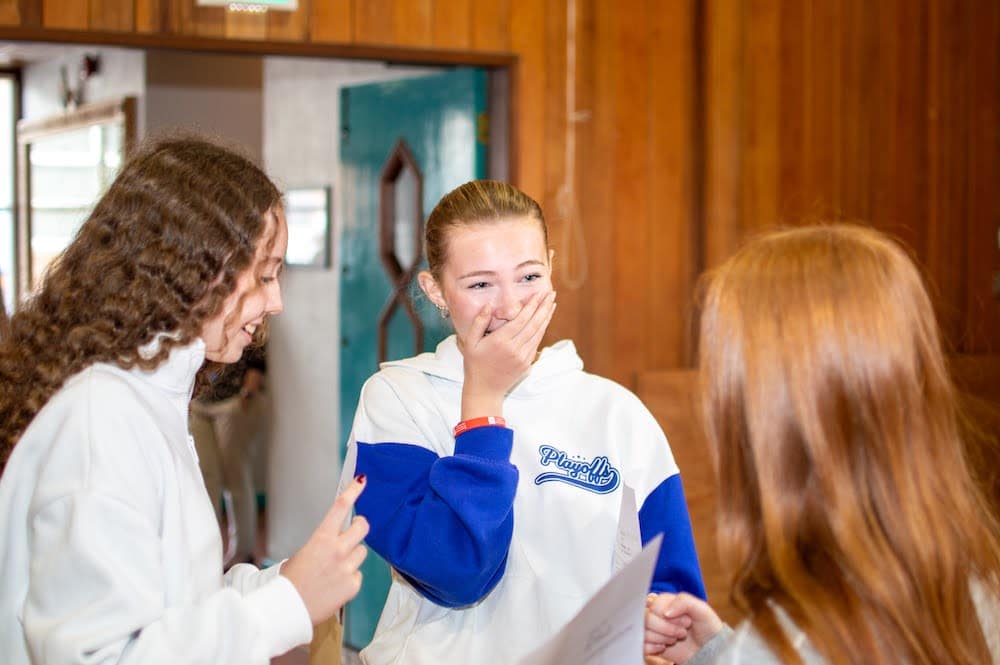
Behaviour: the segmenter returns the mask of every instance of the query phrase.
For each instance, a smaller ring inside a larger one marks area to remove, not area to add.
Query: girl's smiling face
[[[238,276],[235,290],[225,299],[219,312],[204,323],[201,335],[206,347],[205,358],[211,361],[225,363],[235,363],[252,340],[253,332],[263,323],[267,316],[279,314],[283,308],[278,277],[281,271],[288,240],[288,231],[283,212],[279,207],[268,213],[268,227],[264,232],[251,265]]]
[[[528,216],[510,219],[470,223],[453,227],[448,231],[446,259],[437,280],[428,272],[420,273],[419,280],[422,288],[435,305],[447,308],[459,338],[464,339],[475,317],[488,304],[493,313],[487,329],[487,334],[500,328],[516,315],[534,293],[552,291],[551,254],[547,247],[540,221]]]

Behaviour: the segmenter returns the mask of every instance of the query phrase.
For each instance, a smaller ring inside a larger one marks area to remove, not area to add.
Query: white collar
[[[145,370],[137,366],[132,368],[130,372],[159,387],[174,396],[183,398],[185,408],[192,395],[196,376],[205,359],[205,343],[197,337],[193,342],[185,346],[174,347],[165,361],[152,370]],[[175,338],[174,334],[160,333],[149,343],[139,349],[140,356],[147,358],[152,357],[159,349],[163,338]]]

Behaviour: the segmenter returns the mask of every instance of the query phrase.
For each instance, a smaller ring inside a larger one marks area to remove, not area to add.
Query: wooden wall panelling
[[[874,137],[873,146],[880,151],[886,146],[886,139],[890,138],[892,150],[881,176],[871,185],[876,188],[887,187],[889,193],[883,215],[873,215],[873,224],[899,237],[923,259],[926,255],[924,230],[927,223],[928,158],[925,130],[925,118],[928,102],[926,91],[926,12],[921,3],[892,2],[879,5],[879,11],[888,14],[883,29],[892,31],[899,39],[889,37],[883,57],[887,66],[879,83],[893,81],[896,93],[894,98],[886,98],[884,88],[872,102],[871,113],[884,116],[885,135]],[[881,30],[882,37],[889,36]]]
[[[0,0],[0,25],[20,25],[21,21],[20,3],[19,0]]]
[[[743,58],[743,97],[749,102],[744,108],[744,149],[745,169],[740,196],[744,226],[750,228],[769,228],[780,221],[778,212],[779,130],[785,110],[779,102],[779,85],[785,64],[780,58],[780,6],[769,0],[748,0],[746,7],[746,40]]]
[[[577,190],[580,204],[580,213],[588,255],[588,278],[580,290],[560,295],[559,301],[570,300],[570,311],[558,314],[566,319],[572,311],[571,325],[563,333],[576,341],[588,371],[609,377],[615,364],[615,344],[613,319],[615,312],[614,254],[615,220],[627,225],[627,212],[615,209],[612,194],[612,177],[616,167],[614,159],[615,123],[614,81],[617,74],[613,53],[617,46],[610,25],[614,8],[598,0],[587,0],[578,2],[580,46],[578,50],[580,85],[578,89],[579,107],[591,109],[590,120],[578,128],[576,168],[579,174]]]
[[[434,0],[431,26],[432,42],[435,47],[453,49],[467,49],[471,46],[472,9],[471,4],[473,0]],[[512,37],[517,34],[516,30],[512,27]],[[539,5],[534,1],[533,5]]]
[[[226,11],[224,18],[224,33],[226,38],[231,39],[258,40],[265,40],[268,36],[269,13],[259,13],[236,11]]]
[[[969,205],[969,231],[965,239],[968,255],[967,285],[965,291],[965,319],[963,328],[966,332],[967,350],[973,353],[1000,353],[1000,295],[993,292],[992,283],[995,276],[1000,280],[1000,198],[996,193],[1000,177],[1000,62],[1000,3],[993,2],[978,8],[971,26],[969,77],[971,87],[972,129],[968,137],[969,173],[968,187]],[[1000,381],[995,388],[1000,392]]]
[[[743,103],[750,103],[742,95],[743,42],[742,5],[741,0],[705,0],[703,8],[704,51],[705,101],[705,152],[703,196],[704,256],[703,265],[707,268],[717,266],[737,247],[742,236],[742,191]]]
[[[181,33],[183,25],[181,4],[170,0],[135,0],[135,31],[139,33],[146,33],[164,35]]]
[[[693,311],[692,295],[694,281],[700,271],[700,251],[694,231],[694,169],[696,165],[694,133],[694,62],[695,0],[672,0],[666,9],[658,0],[646,2],[650,44],[648,66],[649,106],[647,123],[649,128],[646,188],[649,211],[650,232],[643,284],[647,286],[649,319],[643,330],[645,351],[641,369],[683,367],[692,365],[693,341],[690,336]]]
[[[588,371],[594,370],[594,347],[583,336],[587,333],[582,311],[592,306],[594,279],[584,279],[582,285],[571,287],[570,281],[583,279],[584,262],[589,261],[593,267],[595,249],[591,234],[589,209],[591,192],[582,184],[588,180],[584,173],[589,164],[594,133],[595,39],[596,30],[593,1],[576,0],[575,40],[577,44],[575,58],[575,111],[585,111],[586,116],[572,125],[575,132],[575,155],[572,187],[575,197],[568,210],[560,210],[555,197],[548,199],[546,213],[550,229],[550,243],[555,250],[554,277],[555,287],[558,292],[558,309],[547,333],[546,343],[565,338],[573,338]],[[552,166],[555,159],[565,162],[566,118],[566,79],[567,55],[565,43],[548,45],[546,71],[548,82],[545,86],[546,126],[537,131],[546,144],[536,143],[532,149],[541,153],[558,152],[538,160],[533,168],[539,178]],[[550,0],[546,20],[559,23],[564,34],[568,35],[571,28],[567,14],[567,0]],[[529,109],[530,103],[518,104],[517,113],[528,121],[541,109]],[[552,176],[554,181],[547,184],[557,193],[567,176],[561,173]],[[522,59],[517,68],[530,76],[529,66]],[[550,133],[562,131],[557,148],[554,143],[557,138]],[[519,44],[515,41],[511,46],[518,50]]]
[[[510,6],[511,0],[491,0],[487,2],[473,2],[472,9],[472,49],[480,51],[507,51],[510,47],[510,27],[509,23],[511,15]]]
[[[310,41],[309,24],[313,4],[327,4],[325,0],[299,0],[295,11],[269,11],[267,15],[266,38],[273,41],[306,42]]]
[[[527,193],[540,202],[548,219],[552,218],[555,210],[547,196],[549,182],[546,166],[548,159],[562,159],[564,133],[562,124],[553,127],[551,123],[563,116],[564,93],[555,85],[547,85],[552,75],[559,81],[564,75],[564,32],[559,42],[549,36],[559,18],[558,10],[548,11],[563,2],[545,3],[535,0],[511,0],[508,17],[511,47],[520,56],[513,72],[516,87],[513,114],[514,135],[518,145],[512,178]]]
[[[873,153],[870,139],[872,122],[871,103],[879,89],[873,85],[875,81],[873,59],[876,44],[880,38],[875,28],[875,4],[860,0],[850,0],[845,11],[845,32],[855,37],[852,47],[845,55],[844,70],[852,85],[845,91],[841,113],[850,124],[851,141],[845,152],[845,172],[843,176],[843,201],[852,218],[872,219],[872,196],[874,180]]]
[[[810,206],[811,195],[807,192],[805,171],[796,156],[799,149],[804,145],[807,125],[803,101],[804,83],[807,77],[806,63],[803,54],[809,38],[805,31],[804,3],[785,2],[780,5],[777,26],[779,44],[775,59],[769,62],[759,61],[752,64],[756,69],[773,70],[778,79],[776,94],[781,115],[770,122],[777,125],[777,160],[776,169],[772,174],[760,173],[756,175],[758,186],[764,187],[769,178],[774,189],[776,221],[782,225],[793,224],[801,213]],[[758,71],[758,77],[766,75]]]
[[[353,0],[354,38],[355,43],[376,44],[393,44],[393,18],[394,4],[393,0]]]
[[[337,42],[348,43],[354,41],[354,0],[312,0],[311,5],[311,10],[309,22],[309,33],[312,40],[318,42]]]
[[[647,280],[650,260],[661,266],[658,258],[650,255],[651,223],[647,182],[656,176],[649,172],[648,138],[655,118],[651,108],[649,71],[650,47],[645,8],[640,2],[629,5],[618,5],[613,14],[611,25],[614,47],[611,57],[616,74],[610,91],[615,101],[613,124],[615,131],[613,169],[608,175],[613,203],[612,216],[614,220],[613,269],[608,277],[613,285],[614,316],[610,322],[614,331],[613,350],[615,358],[609,376],[630,387],[634,387],[635,373],[643,366],[647,332],[659,334],[649,330],[652,308]]]
[[[556,251],[554,285],[558,293],[559,308],[543,342],[548,344],[567,336],[564,331],[571,320],[573,296],[560,280],[559,268],[567,267],[561,262],[571,260],[562,237],[570,221],[558,205],[557,194],[563,183],[568,126],[566,119],[567,34],[569,29],[566,17],[567,0],[510,0],[510,49],[520,55],[515,69],[516,85],[514,116],[515,134],[519,137],[517,154],[512,167],[512,179],[526,192],[541,204],[548,225],[550,246]]]
[[[965,75],[963,50],[967,47],[962,12],[963,3],[935,0],[928,3],[926,79],[928,104],[925,116],[927,155],[926,225],[923,230],[925,241],[923,258],[937,297],[938,319],[946,338],[959,343],[957,350],[961,350],[961,313],[959,307],[964,304],[963,289],[965,282],[964,238],[968,232],[966,191],[962,191],[968,177],[965,153],[968,144],[961,137],[969,117],[968,88],[963,79]]]
[[[43,0],[42,9],[42,23],[45,28],[84,30],[89,29],[89,0]]]
[[[162,29],[162,9],[160,0],[135,0],[135,26],[134,28],[137,33],[164,33],[168,31]]]
[[[987,350],[999,338],[1000,306],[989,284],[1000,263],[995,237],[998,214],[997,86],[1000,10],[993,0],[967,3],[845,0],[799,3],[774,0],[677,0],[669,12],[652,0],[578,0],[578,108],[592,111],[579,127],[576,162],[579,215],[588,248],[590,277],[581,291],[562,290],[553,335],[574,337],[590,369],[627,381],[637,369],[683,361],[681,329],[656,307],[690,292],[690,275],[727,257],[748,233],[772,221],[797,222],[807,217],[837,214],[865,219],[910,243],[945,304],[946,330],[958,349]],[[477,54],[512,53],[519,58],[516,82],[514,180],[542,202],[557,232],[555,197],[562,182],[565,127],[565,0],[412,0],[303,0],[302,8],[285,21],[269,16],[264,35],[278,41],[469,49]],[[157,38],[262,38],[260,26],[230,21],[222,8],[196,8],[193,0],[132,0],[133,30]],[[127,22],[126,0],[0,0],[0,22],[75,30],[71,41],[84,40],[88,29],[104,34]],[[675,107],[685,88],[690,99],[701,90],[689,153],[683,142],[683,112]],[[691,46],[676,31],[689,21],[695,24]],[[690,184],[680,169],[690,156]],[[698,79],[683,83],[685,72],[698,72]],[[682,222],[686,205],[692,212],[687,228]],[[682,258],[688,242],[696,255]],[[124,11],[109,18],[105,8]]]
[[[89,0],[89,25],[90,29],[113,31],[124,31],[129,32],[134,30],[135,18],[135,0]]]
[[[171,2],[178,3],[181,9],[181,33],[188,36],[221,38],[226,36],[226,19],[227,9],[223,7],[200,7],[195,4],[196,0],[171,0]]]
[[[840,2],[805,2],[805,20],[804,31],[807,36],[805,57],[806,76],[801,83],[805,93],[804,106],[805,140],[801,148],[800,163],[806,174],[806,188],[810,195],[809,208],[798,212],[800,217],[836,218],[845,214],[836,195],[839,190],[843,137],[839,115],[840,98],[843,87],[840,64],[843,57],[841,47],[842,26],[840,22]],[[789,146],[793,151],[798,147]]]
[[[432,21],[436,0],[395,0],[393,5],[392,18],[392,42],[397,45],[428,47],[432,46],[433,37],[432,32]]]
[[[43,13],[42,0],[19,0],[17,4],[19,6],[18,10],[20,22],[20,26],[34,28],[42,26],[42,15]]]
[[[721,563],[716,542],[718,484],[711,455],[698,412],[697,375],[694,370],[660,370],[640,373],[636,392],[663,428],[680,471],[697,549],[709,602],[724,620],[735,626],[741,618],[740,614],[732,605],[729,596],[730,580]]]

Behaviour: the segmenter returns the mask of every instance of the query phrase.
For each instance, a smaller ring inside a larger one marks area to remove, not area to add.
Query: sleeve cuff
[[[728,624],[724,624],[721,630],[706,643],[702,647],[692,658],[687,661],[687,665],[707,665],[714,663],[723,650],[729,643],[734,631]]]
[[[245,597],[249,609],[266,629],[263,633],[271,657],[280,655],[301,644],[309,643],[312,638],[312,624],[304,603],[292,583],[285,577],[278,575]]]
[[[513,439],[513,430],[499,426],[483,426],[468,430],[458,435],[455,439],[454,454],[459,455],[464,455],[505,462],[509,460],[512,451]]]

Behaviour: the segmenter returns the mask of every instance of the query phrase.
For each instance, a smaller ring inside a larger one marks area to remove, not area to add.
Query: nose
[[[280,314],[283,310],[283,303],[280,284],[279,280],[275,279],[269,286],[267,290],[267,300],[265,308],[266,315],[275,315]]]
[[[498,301],[495,305],[495,311],[494,315],[496,319],[508,320],[512,319],[519,313],[527,299],[521,297],[511,289],[504,289],[499,296]]]

